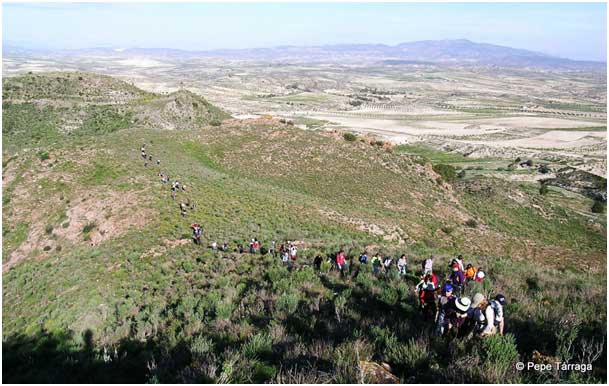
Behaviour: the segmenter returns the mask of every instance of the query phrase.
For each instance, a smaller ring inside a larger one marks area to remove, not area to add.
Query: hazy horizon
[[[529,50],[563,58],[606,62],[606,3],[569,4],[565,3],[502,3],[496,4],[474,3],[427,4],[411,3],[340,3],[262,4],[132,3],[3,3],[3,45],[34,49],[139,48],[163,48],[193,51],[205,51],[221,49],[246,49],[288,46],[321,46],[351,44],[380,44],[392,46],[400,43],[427,40],[450,40],[465,39],[477,42]]]

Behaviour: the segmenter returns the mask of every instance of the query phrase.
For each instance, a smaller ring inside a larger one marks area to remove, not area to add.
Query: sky
[[[442,39],[468,39],[474,41],[527,49],[570,59],[606,61],[607,51],[606,3],[286,3],[32,3],[2,3],[2,22],[3,44],[27,48],[70,49],[98,47],[131,48],[173,48],[191,50],[268,47],[284,45],[323,45],[327,44],[378,43],[393,45],[403,42]]]

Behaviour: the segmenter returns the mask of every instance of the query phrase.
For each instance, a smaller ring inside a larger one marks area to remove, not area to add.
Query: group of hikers
[[[471,300],[468,296],[461,296],[465,288],[472,283],[482,283],[486,275],[481,268],[477,268],[471,263],[464,266],[462,254],[449,263],[449,276],[442,285],[433,271],[433,258],[426,259],[422,264],[423,274],[420,281],[415,288],[419,301],[419,307],[424,319],[435,323],[435,331],[437,335],[443,335],[452,330],[457,330],[457,336],[465,336],[471,333],[486,336],[504,332],[504,313],[503,309],[506,301],[504,295],[498,294],[492,299],[488,299],[481,293],[476,293]]]
[[[415,289],[419,302],[419,308],[424,320],[434,322],[436,335],[443,335],[455,330],[458,336],[465,336],[472,333],[484,336],[504,333],[504,315],[505,297],[500,294],[489,300],[481,293],[477,293],[471,298],[461,295],[470,284],[483,282],[486,275],[482,268],[476,268],[472,263],[464,265],[463,256],[459,255],[449,263],[449,274],[442,284],[433,270],[434,258],[431,257],[423,261],[421,266],[422,276]],[[408,276],[408,263],[405,253],[396,259],[388,255],[384,256],[377,252],[370,258],[366,250],[357,258],[360,266],[371,264],[373,275],[378,277],[381,273],[387,276],[395,269],[399,278]],[[267,250],[257,238],[252,238],[247,250],[251,254],[269,254],[275,257],[279,256],[283,264],[291,270],[298,256],[298,248],[295,242],[289,241],[276,247],[276,241],[271,241]],[[343,278],[349,274],[349,263],[345,251],[341,249],[325,258],[330,270],[338,270]],[[201,245],[203,229],[200,224],[194,222],[191,226],[194,244]],[[188,209],[195,210],[195,205],[188,197],[185,203],[182,199],[179,204],[181,217],[185,217]],[[185,186],[176,180],[171,184],[172,200],[176,200],[178,192],[186,192]],[[325,259],[318,253],[313,260],[314,269],[319,272]],[[141,147],[141,154],[146,168],[153,157],[146,153],[146,144]],[[229,251],[227,242],[219,246],[214,240],[209,246],[212,250]],[[169,175],[159,170],[158,175],[165,186],[170,180]],[[245,253],[246,249],[240,244],[233,249],[234,252]],[[159,159],[156,166],[160,166]]]

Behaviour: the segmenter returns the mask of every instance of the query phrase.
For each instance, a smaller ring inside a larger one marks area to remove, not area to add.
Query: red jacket
[[[337,264],[340,266],[342,266],[346,261],[344,253],[339,253],[336,258]]]

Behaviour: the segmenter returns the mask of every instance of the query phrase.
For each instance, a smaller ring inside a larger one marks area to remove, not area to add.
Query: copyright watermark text
[[[524,371],[522,370],[543,372],[550,371],[576,371],[584,373],[587,372],[592,371],[592,364],[578,363],[566,363],[562,362],[546,363],[524,362],[517,362],[515,366],[518,371]]]

